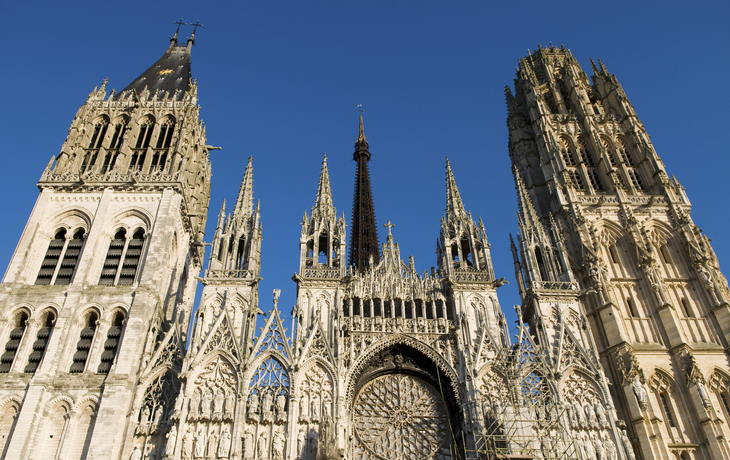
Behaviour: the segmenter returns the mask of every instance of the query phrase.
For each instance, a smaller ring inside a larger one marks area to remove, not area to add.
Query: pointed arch
[[[4,458],[6,449],[13,435],[18,415],[23,402],[17,394],[4,399],[0,405],[0,458]]]

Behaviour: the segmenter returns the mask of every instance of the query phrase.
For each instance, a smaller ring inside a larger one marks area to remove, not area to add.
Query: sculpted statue
[[[226,392],[225,399],[225,413],[227,418],[232,418],[235,408],[235,390],[231,389],[231,390]]]
[[[626,454],[629,459],[630,460],[636,460],[635,453],[634,455],[633,447],[626,433],[626,430],[624,429],[621,434],[621,440]]]
[[[646,390],[640,379],[638,374],[634,376],[632,383],[632,387],[638,403],[641,409],[645,411],[648,406],[648,395]]]
[[[160,404],[155,411],[153,423],[154,426],[158,426],[160,424],[164,411],[164,409]]]
[[[183,438],[182,450],[182,454],[181,456],[183,460],[188,460],[192,458],[193,452],[193,445],[194,437],[191,429],[189,429]]]
[[[300,402],[300,409],[299,418],[302,423],[308,421],[309,409],[309,398],[307,393],[302,395]]]
[[[607,414],[602,404],[596,402],[595,406],[595,410],[597,417],[599,426],[602,428],[609,428],[610,424],[608,420]]]
[[[575,407],[574,405],[574,410],[576,417],[578,427],[583,428],[586,426],[586,422],[584,417],[584,413],[583,409],[580,404],[576,402]]]
[[[184,400],[184,394],[181,392],[178,396],[175,402],[174,409],[174,416],[175,418],[179,418],[181,413]]]
[[[710,407],[711,405],[710,396],[708,391],[705,385],[698,376],[695,381],[702,402],[705,407]]]
[[[588,435],[584,434],[584,447],[586,456],[586,460],[597,460],[596,457],[596,451],[594,446],[590,439],[589,440]]]
[[[603,443],[605,455],[605,460],[617,460],[618,456],[618,452],[615,443],[611,440],[609,436],[606,436]]]
[[[273,403],[273,397],[271,391],[267,391],[264,396],[263,401],[262,410],[264,417],[264,421],[268,423],[272,423],[273,421],[272,407]]]
[[[244,459],[252,459],[254,455],[254,437],[253,432],[250,426],[246,428],[244,434]]]
[[[605,460],[605,450],[603,444],[598,436],[594,435],[592,442],[596,456],[597,460]]]
[[[320,411],[321,409],[320,398],[318,394],[316,394],[312,397],[311,404],[310,416],[313,422],[318,422],[320,419]]]
[[[167,440],[165,446],[164,456],[171,458],[174,456],[174,452],[175,446],[177,439],[177,429],[175,425],[173,425],[170,430],[166,435]]]
[[[588,404],[584,407],[586,418],[586,424],[589,428],[593,428],[597,427],[596,418],[593,408],[590,404]]]
[[[262,431],[259,437],[257,448],[257,456],[258,460],[264,460],[269,458],[267,454],[268,444],[268,437],[265,431]]]
[[[277,397],[276,401],[277,413],[277,421],[281,422],[285,420],[286,418],[285,410],[286,402],[286,397],[282,394]]]
[[[142,452],[140,449],[139,445],[136,445],[133,450],[130,456],[130,460],[141,460],[142,456]]]
[[[194,421],[199,416],[200,396],[200,390],[196,389],[193,393],[193,395],[189,402],[189,418]]]
[[[249,404],[249,409],[248,414],[249,418],[253,419],[258,412],[258,407],[259,403],[258,394],[256,393],[252,393],[250,397]]]
[[[272,450],[274,459],[279,460],[283,459],[283,436],[279,429],[275,429],[273,433]]]
[[[140,421],[140,425],[143,425],[148,423],[150,415],[150,410],[149,406],[145,406],[142,411],[141,414]]]
[[[309,454],[308,457],[312,459],[316,458],[317,448],[317,440],[318,436],[317,431],[313,430],[311,430],[309,434],[308,447]]]
[[[222,415],[225,397],[225,392],[221,387],[216,391],[213,403],[213,410],[214,416],[218,417],[219,420]]]
[[[205,441],[205,435],[202,430],[199,430],[197,434],[194,439],[193,450],[193,455],[196,460],[201,459],[205,457],[206,442]]]
[[[200,415],[202,419],[206,419],[210,417],[211,402],[212,398],[209,390],[204,390],[202,395],[200,407]]]
[[[305,432],[303,428],[300,428],[297,438],[297,456],[301,456],[302,457],[306,456],[306,452],[303,449],[305,448],[306,436]]]
[[[217,454],[219,458],[228,458],[230,449],[231,441],[231,436],[227,426],[225,426],[222,431],[218,448]]]
[[[218,446],[218,436],[214,433],[212,433],[209,437],[207,445],[208,445],[207,450],[207,457],[210,458],[215,458],[216,452],[216,450]]]

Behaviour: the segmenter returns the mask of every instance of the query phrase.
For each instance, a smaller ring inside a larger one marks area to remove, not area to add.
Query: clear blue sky
[[[314,204],[322,153],[327,151],[335,205],[350,220],[355,167],[351,156],[357,133],[357,104],[364,104],[365,131],[373,154],[370,166],[378,226],[391,219],[404,259],[412,253],[420,272],[435,265],[435,244],[445,206],[445,156],[449,157],[467,210],[483,217],[492,246],[495,273],[513,283],[498,290],[504,311],[519,302],[507,234],[516,231],[516,202],[508,155],[504,85],[512,85],[518,59],[540,44],[566,44],[590,75],[589,57],[600,58],[621,82],[667,168],[685,186],[694,205],[693,219],[710,236],[726,275],[730,269],[730,239],[728,229],[728,149],[730,10],[729,2],[581,2],[273,1],[243,2],[81,2],[2,2],[0,6],[0,86],[3,90],[0,131],[4,178],[0,183],[3,223],[0,227],[0,263],[4,272],[37,197],[36,182],[51,155],[58,153],[76,111],[93,88],[109,77],[109,88],[122,89],[163,54],[177,19],[202,22],[192,60],[209,144],[224,147],[212,153],[213,173],[208,239],[212,236],[216,215],[225,197],[232,206],[249,154],[254,156],[254,197],[261,200],[263,229],[261,309],[270,309],[272,288],[282,288],[281,308],[287,317],[295,301],[296,288],[290,277],[297,269],[301,215]]]

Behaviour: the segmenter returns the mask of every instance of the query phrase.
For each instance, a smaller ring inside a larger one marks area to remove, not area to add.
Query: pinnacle
[[[312,213],[314,215],[317,210],[321,213],[335,213],[332,200],[332,195],[329,177],[326,152],[323,157],[317,195]]]
[[[359,118],[359,127],[358,142],[362,141],[366,141],[366,139],[364,133],[364,129],[362,113]]]
[[[253,177],[252,156],[250,156],[248,160],[248,164],[246,168],[234,209],[234,213],[238,213],[242,211],[249,212],[253,209]]]
[[[447,220],[450,221],[457,217],[462,217],[466,215],[463,203],[461,199],[449,161],[447,156],[446,162],[447,176],[447,203],[446,210]]]
[[[539,222],[536,210],[522,180],[521,175],[516,166],[514,166],[513,171],[517,193],[519,211],[518,212],[518,218],[528,221],[531,226],[536,226]]]

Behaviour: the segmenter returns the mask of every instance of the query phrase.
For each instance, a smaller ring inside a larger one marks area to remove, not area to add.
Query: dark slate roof
[[[149,92],[150,99],[155,93],[158,90],[167,92],[168,97],[172,97],[176,91],[180,91],[178,98],[182,96],[189,88],[191,75],[191,47],[178,45],[177,42],[173,42],[160,59],[120,92],[117,97],[122,97],[126,96],[125,92],[134,89],[139,96],[146,87]]]

